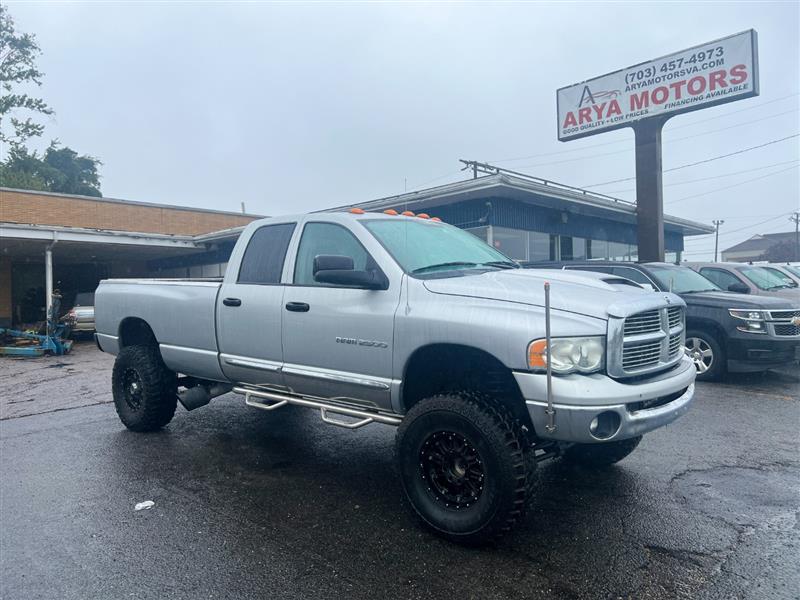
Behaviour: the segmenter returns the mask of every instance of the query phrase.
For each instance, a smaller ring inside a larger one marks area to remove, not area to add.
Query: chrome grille
[[[673,357],[681,351],[683,345],[682,340],[682,334],[674,334],[670,336],[669,343],[669,356]]]
[[[623,369],[627,371],[658,363],[661,355],[662,345],[661,341],[655,341],[633,344],[625,347],[623,354]]]
[[[625,337],[661,331],[661,315],[659,310],[652,310],[630,316],[625,320],[624,333]]]
[[[670,329],[676,328],[682,324],[682,318],[683,312],[680,307],[671,307],[667,309],[668,320],[668,324]]]
[[[776,323],[772,325],[776,336],[800,336],[800,326],[795,325],[788,323]]]
[[[800,310],[779,310],[775,311],[770,311],[770,316],[772,320],[789,320],[795,317],[800,317]]]
[[[665,369],[682,360],[685,335],[685,310],[683,306],[666,306],[644,310],[621,318],[609,320],[608,351],[607,371],[610,376],[623,378],[644,374]]]

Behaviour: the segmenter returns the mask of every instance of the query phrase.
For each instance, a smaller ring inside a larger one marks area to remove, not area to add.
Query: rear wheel
[[[426,525],[448,539],[464,543],[479,543],[489,541],[511,530],[524,514],[535,462],[529,458],[525,438],[518,424],[504,408],[487,397],[469,393],[438,395],[421,401],[411,409],[398,429],[396,451],[402,483],[411,506]]]
[[[122,348],[115,361],[112,376],[112,388],[115,407],[119,418],[128,429],[141,432],[157,430],[170,422],[175,412],[177,401],[177,379],[175,374],[167,369],[155,347],[134,345]]]
[[[724,351],[721,345],[713,335],[705,331],[699,330],[692,330],[687,332],[686,337],[685,353],[692,359],[697,371],[697,379],[701,381],[709,381],[721,377],[725,372],[725,358]]]
[[[564,453],[563,458],[568,461],[574,463],[597,468],[611,465],[620,461],[625,458],[635,450],[643,436],[637,436],[637,437],[616,441],[591,444],[575,444],[567,449]]]

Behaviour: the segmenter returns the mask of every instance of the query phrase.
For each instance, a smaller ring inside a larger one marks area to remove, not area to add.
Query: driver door
[[[390,281],[387,290],[371,290],[316,282],[313,275],[313,260],[318,255],[338,255],[352,258],[355,270],[379,269],[378,265],[352,232],[341,224],[326,222],[307,222],[303,228],[296,255],[292,285],[286,287],[282,320],[284,365],[283,372],[285,384],[298,393],[326,398],[339,398],[351,402],[390,409],[394,317],[400,300],[400,280]]]

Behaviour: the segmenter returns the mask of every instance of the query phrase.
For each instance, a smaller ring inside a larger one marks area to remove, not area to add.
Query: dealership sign
[[[664,117],[758,95],[757,33],[753,29],[653,60],[557,90],[558,140],[565,141],[633,125],[639,121],[653,117]]]

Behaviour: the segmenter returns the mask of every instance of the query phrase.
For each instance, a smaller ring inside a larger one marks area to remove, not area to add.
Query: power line
[[[723,174],[701,178],[663,184],[664,187],[677,186],[717,179],[739,175],[746,173],[758,171],[774,167],[798,162],[800,159],[792,159],[794,160],[780,162],[749,169]],[[617,190],[606,192],[609,195],[635,191],[635,188],[629,188],[621,190]]]
[[[797,168],[800,165],[796,164],[791,167],[772,172],[761,176],[741,181],[735,184],[718,188],[708,191],[665,202],[665,204],[674,204],[682,201],[707,195],[725,190],[739,187],[744,184],[759,180]]]
[[[785,212],[769,218],[763,221],[756,223],[732,230],[727,231],[720,234],[720,238],[731,234],[736,233],[771,222],[784,217],[792,212]],[[713,233],[705,234],[702,236],[695,236],[686,241],[702,241],[698,238],[702,238],[703,242],[707,236],[715,235]]]
[[[720,115],[709,117],[704,119],[673,127],[670,127],[670,130],[682,129],[688,127],[701,123],[720,119],[735,114],[760,108],[767,105],[793,97],[800,95],[800,93],[794,93],[752,106],[747,107]]]
[[[625,149],[597,154],[575,157],[551,162],[522,165],[516,168],[521,169],[525,169],[562,164],[584,160],[633,152],[635,148],[625,148]],[[765,119],[760,119],[715,130],[713,130],[670,140],[664,140],[661,144],[669,144],[712,134],[760,121]],[[604,185],[609,182],[601,184],[593,184],[596,185]],[[585,187],[594,187],[592,186],[582,186]],[[624,181],[624,179],[615,181]]]
[[[572,149],[537,154],[510,158],[490,160],[491,163],[510,162],[578,152],[594,148],[625,143],[629,143],[629,140],[618,140],[616,141],[604,142]],[[679,126],[671,127],[669,131],[687,128],[706,122],[722,118],[739,113],[760,108],[767,105],[793,97],[800,95],[800,93],[793,93],[773,100],[720,115],[703,119]],[[704,135],[720,131],[761,121],[797,111],[797,109],[793,109],[761,118],[717,130],[704,133],[697,135]],[[694,136],[690,136],[669,141],[680,141]],[[529,165],[532,166],[545,166],[543,165]]]
[[[711,158],[698,161],[663,170],[662,173],[670,172],[694,166],[711,162],[732,156],[744,153],[784,141],[800,136],[800,132],[789,136],[766,142],[762,144],[738,150],[727,154],[716,156]],[[598,187],[615,183],[634,180],[636,176],[618,179],[600,183],[581,186],[584,188]]]

